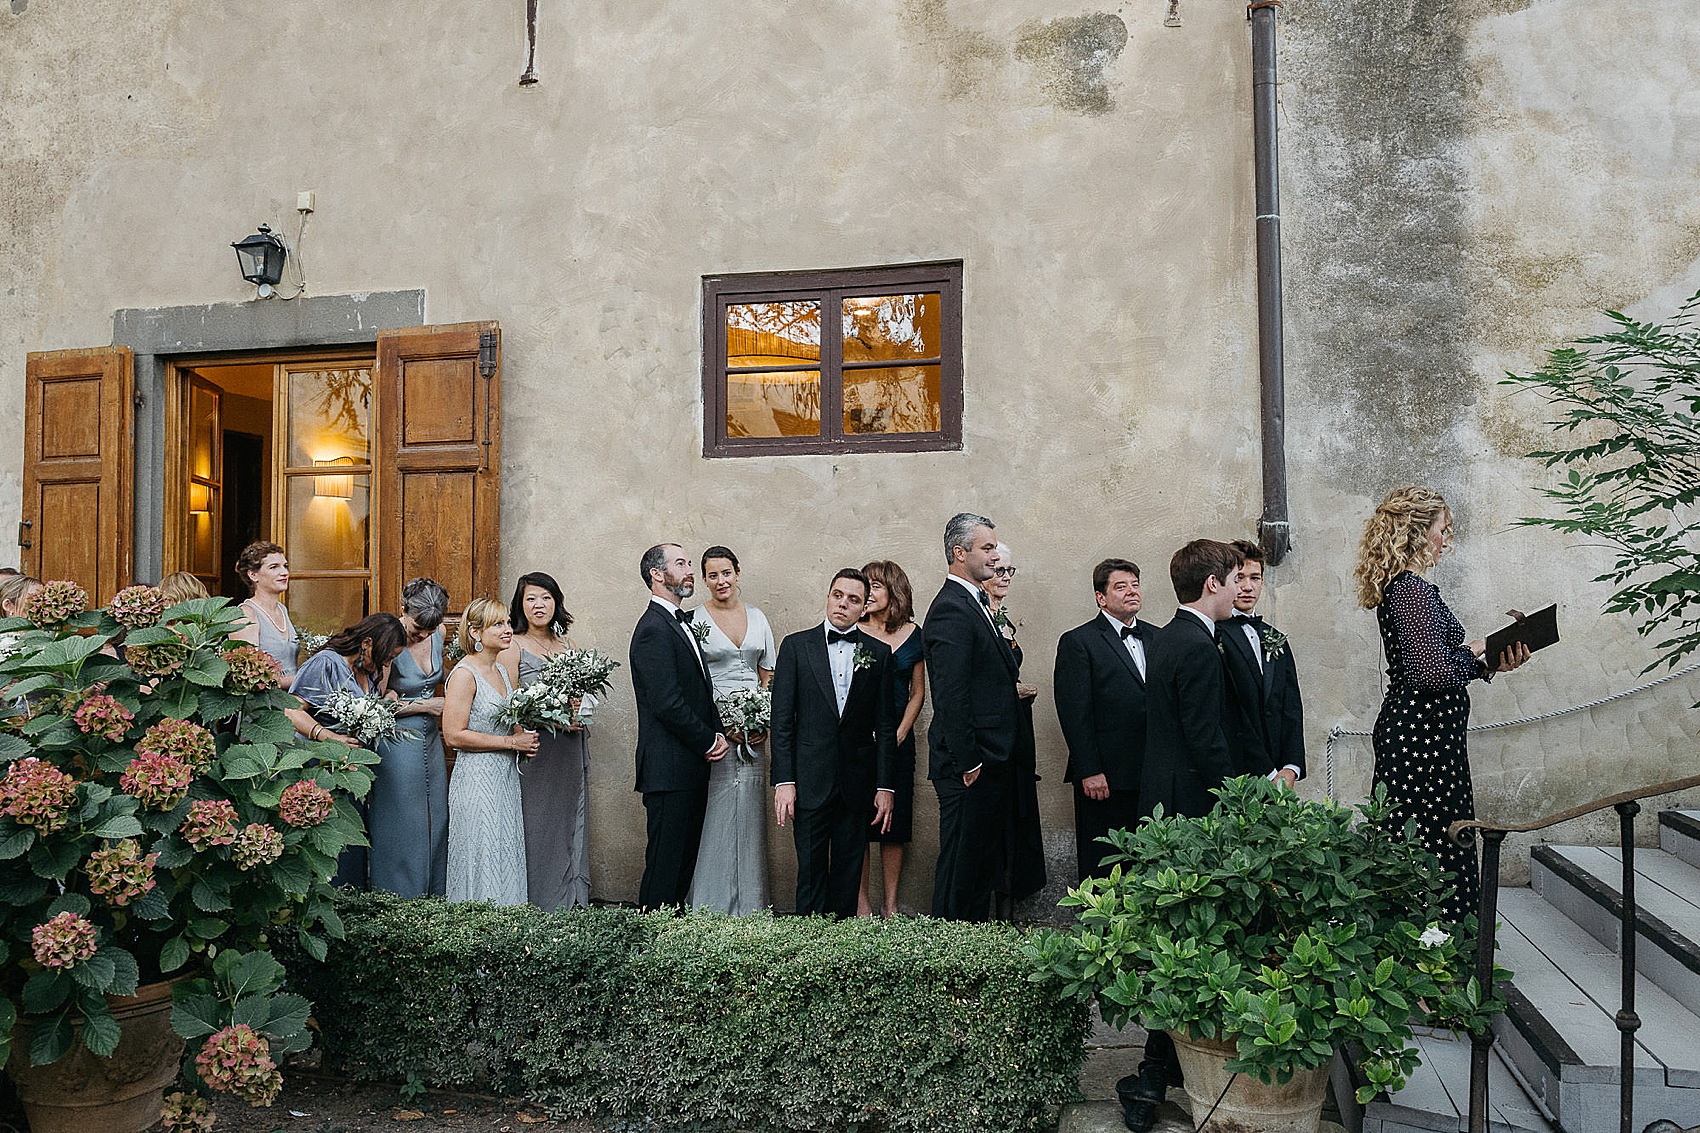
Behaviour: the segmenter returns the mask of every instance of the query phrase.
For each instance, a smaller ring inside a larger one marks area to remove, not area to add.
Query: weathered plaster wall
[[[294,191],[318,191],[303,250],[312,294],[425,289],[431,322],[498,318],[504,327],[504,572],[547,569],[563,581],[584,642],[622,652],[642,601],[634,562],[650,541],[728,542],[745,558],[745,594],[784,632],[815,620],[829,568],[888,555],[907,565],[924,603],[938,584],[941,521],[959,507],[993,515],[1023,568],[1013,596],[1036,684],[1044,814],[1067,861],[1069,806],[1049,686],[1054,638],[1092,612],[1086,572],[1105,553],[1131,554],[1146,567],[1149,617],[1168,619],[1167,556],[1187,537],[1249,533],[1260,510],[1250,201],[1249,44],[1242,4],[1187,0],[1184,28],[1166,29],[1156,0],[1087,9],[1039,1],[879,0],[864,5],[748,5],[726,0],[542,6],[537,86],[520,89],[524,6],[308,1],[279,7],[172,0],[144,7],[85,0],[0,9],[0,389],[18,397],[26,351],[108,343],[114,309],[245,299],[227,245],[264,219],[294,236]],[[1539,506],[1521,452],[1540,436],[1540,406],[1504,400],[1495,375],[1592,326],[1597,306],[1659,304],[1695,281],[1693,39],[1676,0],[1658,2],[1289,0],[1281,36],[1295,556],[1275,573],[1267,610],[1293,634],[1306,686],[1317,791],[1327,727],[1367,728],[1380,696],[1373,618],[1351,607],[1349,570],[1363,514],[1392,483],[1430,479],[1458,502],[1460,551],[1437,575],[1468,626],[1487,629],[1505,607],[1559,598],[1569,645],[1476,696],[1479,721],[1559,708],[1633,683],[1647,652],[1628,630],[1598,617],[1597,557],[1510,524]],[[968,395],[962,453],[702,461],[698,294],[703,274],[963,258]],[[1680,686],[1577,720],[1487,736],[1474,747],[1483,814],[1542,809],[1692,766],[1694,688]],[[604,709],[593,743],[593,874],[599,895],[631,897],[640,866],[642,808],[631,788],[630,692]],[[924,782],[904,906],[925,908],[936,825]],[[0,418],[0,531],[17,519],[19,420]],[[1370,775],[1367,742],[1347,739],[1339,751],[1339,792],[1359,794]],[[777,901],[790,901],[788,837],[771,840]]]

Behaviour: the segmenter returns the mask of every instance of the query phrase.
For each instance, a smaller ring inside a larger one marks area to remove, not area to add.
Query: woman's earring
[[[484,648],[483,642],[480,640],[474,641],[474,652],[482,652]]]

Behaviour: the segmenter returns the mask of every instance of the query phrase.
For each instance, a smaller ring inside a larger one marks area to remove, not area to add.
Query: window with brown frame
[[[839,270],[731,275],[705,278],[703,313],[704,453],[708,457],[818,453],[947,450],[960,448],[962,400],[961,261]]]

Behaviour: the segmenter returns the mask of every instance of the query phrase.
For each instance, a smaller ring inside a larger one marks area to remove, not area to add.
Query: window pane
[[[730,304],[727,309],[727,366],[734,367],[795,365],[820,362],[821,320],[820,303],[813,301],[777,301],[751,304]]]
[[[367,581],[360,579],[291,579],[287,599],[287,603],[292,621],[299,631],[330,635],[358,622],[366,615]]]
[[[369,531],[370,479],[368,474],[293,475],[288,482],[288,520],[285,544],[291,567],[301,571],[366,569]]]
[[[207,480],[216,479],[219,473],[217,460],[219,409],[217,393],[199,386],[192,386],[190,412],[190,474]]]
[[[844,343],[843,358],[845,362],[898,360],[941,357],[940,293],[931,293],[855,297],[844,299],[842,315]]]
[[[727,376],[727,436],[734,437],[818,436],[821,430],[819,370],[772,373],[734,374]]]
[[[847,434],[939,432],[941,428],[941,374],[939,365],[845,370],[843,387],[844,407],[843,433]]]
[[[368,426],[372,388],[371,369],[351,367],[338,369],[296,370],[289,371],[289,466],[310,467],[316,462],[348,457],[361,464],[369,463]]]
[[[193,482],[189,485],[189,524],[188,570],[197,576],[217,578],[221,572],[221,565],[218,561],[218,534],[222,513],[220,489],[208,484]]]

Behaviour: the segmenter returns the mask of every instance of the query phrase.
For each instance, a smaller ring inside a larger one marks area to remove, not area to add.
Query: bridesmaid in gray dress
[[[287,559],[282,547],[273,542],[260,541],[249,544],[241,553],[235,564],[236,575],[251,589],[251,596],[238,606],[248,621],[232,634],[233,639],[253,644],[277,660],[283,672],[282,689],[291,689],[299,664],[299,638],[284,603],[289,581]]]
[[[741,916],[768,907],[764,840],[769,812],[767,778],[762,759],[763,736],[741,737],[728,727],[732,748],[725,758],[711,764],[707,809],[689,899],[693,908],[711,908]],[[771,627],[759,608],[742,603],[738,586],[739,564],[733,551],[717,545],[703,552],[700,571],[710,594],[707,603],[693,611],[688,627],[698,636],[716,699],[740,688],[767,687],[773,676],[777,652]]]
[[[546,910],[589,905],[590,891],[586,830],[588,781],[587,732],[582,726],[566,732],[541,732],[538,755],[520,766],[529,902]],[[532,572],[518,579],[509,610],[510,621],[520,629],[503,661],[516,668],[522,686],[534,682],[548,658],[574,647],[566,635],[574,619],[565,607],[557,581],[546,573]]]
[[[494,718],[514,688],[515,675],[498,661],[499,655],[513,643],[506,609],[493,598],[477,598],[465,608],[458,638],[465,657],[452,672],[446,687],[443,726],[444,741],[456,749],[457,761],[449,792],[449,824],[445,895],[449,901],[487,901],[505,905],[524,904],[527,899],[525,846],[516,758],[535,754],[539,746],[537,733],[501,726]]]
[[[448,804],[445,763],[440,724],[444,701],[439,689],[443,679],[443,636],[440,628],[449,602],[445,588],[430,578],[415,578],[403,585],[401,621],[408,644],[391,665],[386,689],[398,697],[398,738],[378,741],[377,752],[381,759],[369,799],[370,887],[409,897],[445,894]]]

